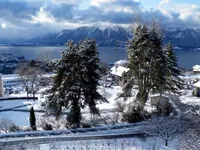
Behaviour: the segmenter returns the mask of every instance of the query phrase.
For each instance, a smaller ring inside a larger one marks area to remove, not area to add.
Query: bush
[[[30,127],[24,127],[23,126],[22,131],[27,132],[28,131],[32,131],[32,128]]]
[[[2,131],[6,133],[9,131],[10,127],[14,126],[15,125],[12,120],[10,120],[6,118],[2,118],[0,121],[0,131]]]
[[[83,128],[91,128],[91,125],[86,123],[82,123],[81,126]]]
[[[163,106],[157,106],[157,111],[156,112],[157,116],[169,116],[172,111],[172,107],[169,103]]]
[[[119,101],[119,100],[115,102],[116,107],[116,111],[119,112],[124,112],[124,111],[126,107],[125,103],[123,101]]]
[[[138,106],[138,107],[133,106],[129,108],[130,109],[126,111],[122,116],[122,120],[123,122],[134,123],[143,121],[149,118],[150,118],[150,116],[147,111],[143,110],[142,108]]]
[[[9,127],[9,132],[16,132],[20,131],[20,130],[19,126],[13,125]]]
[[[45,125],[42,125],[43,130],[52,130],[52,128],[53,130],[52,125],[45,123],[43,124]]]
[[[163,109],[164,109],[163,112],[164,116],[169,116],[172,111],[172,107],[169,103],[165,105]]]

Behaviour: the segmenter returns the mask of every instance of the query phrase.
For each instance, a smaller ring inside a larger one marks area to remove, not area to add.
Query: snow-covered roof
[[[200,88],[200,81],[198,81],[198,82],[194,84],[194,86]]]
[[[200,65],[196,65],[192,67],[193,69],[193,71],[200,71]]]
[[[116,62],[113,64],[118,65],[122,65],[126,63],[128,63],[128,61],[126,60],[120,60]]]
[[[128,71],[130,69],[122,66],[116,66],[115,64],[115,66],[111,68],[111,74],[121,77],[122,77],[122,75],[123,73]]]
[[[15,81],[21,79],[19,75],[15,74],[11,74],[9,75],[2,75],[2,79],[4,82],[9,81]]]
[[[155,93],[157,94],[153,94],[152,93],[151,98],[154,97],[160,97],[160,93]],[[164,94],[161,94],[162,97],[168,98],[170,97]]]

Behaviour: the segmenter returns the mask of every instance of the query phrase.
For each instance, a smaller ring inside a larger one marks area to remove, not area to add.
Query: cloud
[[[170,2],[170,0],[161,0],[161,3],[160,1],[159,6],[161,6]]]
[[[51,0],[56,4],[60,4],[73,5],[77,5],[82,2],[80,1],[82,0]]]
[[[124,25],[124,26],[132,24],[136,21],[136,17],[142,23],[150,23],[152,19],[156,20],[160,23],[162,27],[191,27],[195,28],[199,27],[200,23],[200,6],[196,4],[188,3],[180,3],[170,0],[162,0],[157,4],[157,8],[145,9],[142,5],[139,0],[91,0],[90,6],[86,7],[86,9],[79,9],[79,6],[82,0],[0,0],[0,37],[19,37],[30,38],[50,32],[57,32],[65,28],[74,28],[82,26],[93,26]]]
[[[1,23],[1,27],[5,29],[6,27],[7,29],[7,24],[3,23]]]

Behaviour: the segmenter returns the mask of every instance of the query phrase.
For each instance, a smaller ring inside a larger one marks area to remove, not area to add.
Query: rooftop
[[[121,77],[122,77],[122,75],[123,73],[128,71],[130,69],[122,66],[116,66],[115,64],[115,66],[111,68],[111,74]]]

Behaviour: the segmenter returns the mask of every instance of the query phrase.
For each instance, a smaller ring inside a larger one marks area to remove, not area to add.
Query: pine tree
[[[91,40],[85,39],[79,43],[79,52],[82,57],[84,69],[84,73],[83,84],[82,88],[85,100],[84,101],[84,105],[88,105],[92,114],[99,114],[99,112],[97,108],[96,107],[96,102],[101,100],[105,102],[107,102],[103,98],[97,91],[98,81],[100,78],[100,73],[99,75],[100,69],[101,71],[100,64],[99,53],[98,53],[95,40]]]
[[[153,92],[156,92],[161,94],[164,92],[166,83],[166,61],[168,60],[166,60],[164,52],[162,48],[162,37],[157,33],[155,24],[152,29],[149,32],[151,38],[151,42],[152,41],[150,45],[151,49],[151,60],[150,67],[151,65],[149,72],[151,72],[150,76],[151,80],[151,88]]]
[[[168,44],[167,45],[165,51],[165,55],[167,63],[166,64],[166,70],[167,68],[166,75],[167,83],[166,87],[166,91],[171,92],[176,94],[180,94],[179,90],[183,88],[183,83],[179,76],[181,75],[181,71],[178,65],[177,57],[176,56],[174,52],[173,51],[171,42]]]
[[[128,55],[129,59],[129,66],[130,70],[125,74],[127,83],[125,85],[124,89],[124,94],[125,96],[129,96],[131,95],[131,91],[134,84],[137,84],[138,86],[139,91],[138,91],[136,99],[142,107],[144,106],[147,100],[148,96],[149,93],[152,89],[161,91],[161,86],[165,84],[164,72],[165,64],[164,54],[162,50],[162,42],[161,38],[157,33],[154,26],[151,30],[146,25],[139,25],[136,29],[135,31],[134,38],[130,40],[127,46]]]
[[[36,119],[34,109],[32,106],[30,109],[30,118],[29,119],[30,123],[30,127],[34,130],[36,130]]]
[[[134,37],[129,43],[127,46],[127,49],[130,63],[129,66],[130,69],[128,73],[130,78],[127,83],[124,89],[125,91],[123,92],[129,92],[129,94],[125,94],[129,96],[135,80],[137,83],[139,91],[137,94],[137,99],[141,106],[144,106],[146,100],[148,95],[148,88],[149,84],[148,77],[149,76],[148,67],[147,61],[149,61],[149,45],[150,39],[148,31],[148,29],[145,25],[143,26],[139,26],[137,27],[135,32]]]
[[[99,67],[98,65],[99,61],[98,54],[95,41],[91,40],[84,40],[76,44],[69,42],[68,45],[68,51],[64,52],[60,61],[58,64],[58,69],[54,81],[52,88],[48,92],[50,94],[46,103],[47,108],[56,115],[58,119],[62,112],[63,108],[71,109],[68,115],[67,119],[70,125],[74,125],[78,126],[80,124],[81,116],[81,108],[86,108],[84,107],[89,106],[91,113],[99,113],[96,107],[96,103],[103,100],[102,96],[97,92],[98,81],[100,77],[97,73]]]

